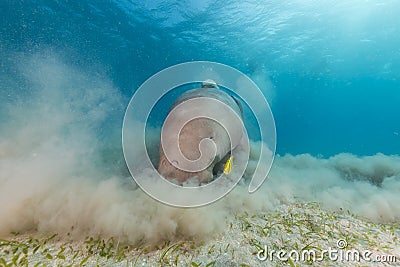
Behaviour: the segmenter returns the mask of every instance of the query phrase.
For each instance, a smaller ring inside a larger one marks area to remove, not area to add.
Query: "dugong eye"
[[[211,136],[210,135],[209,139],[213,139],[215,137]]]

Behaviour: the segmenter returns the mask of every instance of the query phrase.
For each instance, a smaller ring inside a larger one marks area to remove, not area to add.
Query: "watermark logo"
[[[276,260],[284,262],[289,261],[296,262],[300,261],[305,262],[321,262],[325,260],[345,262],[358,262],[362,261],[371,262],[376,262],[395,263],[397,260],[396,256],[392,255],[374,255],[372,251],[368,250],[359,250],[354,248],[350,249],[345,239],[339,239],[336,243],[336,248],[329,247],[326,249],[305,249],[300,251],[296,250],[292,250],[288,251],[283,249],[279,250],[269,249],[265,244],[264,248],[258,251],[257,256],[258,260],[263,261],[276,261]]]
[[[211,203],[221,198],[231,191],[241,179],[246,169],[249,157],[249,139],[243,120],[234,104],[215,94],[205,95],[184,99],[174,106],[169,113],[163,124],[160,139],[160,151],[170,165],[179,170],[179,174],[196,173],[202,174],[205,170],[209,170],[215,162],[227,152],[231,153],[231,157],[227,162],[223,172],[216,179],[206,184],[188,187],[175,184],[163,177],[154,166],[147,152],[145,139],[146,125],[150,114],[159,100],[170,91],[182,85],[197,84],[205,89],[213,87],[218,89],[224,88],[225,94],[230,91],[249,107],[258,124],[261,140],[259,160],[248,186],[249,193],[255,192],[265,180],[272,164],[276,145],[276,133],[274,119],[268,103],[262,92],[250,78],[234,68],[218,63],[202,61],[179,64],[160,71],[148,79],[136,90],[127,107],[123,123],[122,138],[124,157],[130,172],[136,183],[151,197],[166,204],[179,207],[197,207]],[[202,139],[198,141],[198,155],[194,158],[189,157],[181,140],[188,140],[187,133],[189,127],[196,127],[194,122],[199,119],[210,121],[210,127],[219,127],[218,135],[207,138],[203,138],[201,133],[197,132]],[[227,141],[229,145],[228,151],[220,144]]]

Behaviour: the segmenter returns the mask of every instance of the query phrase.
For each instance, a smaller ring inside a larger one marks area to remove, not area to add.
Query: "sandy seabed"
[[[383,266],[400,266],[400,225],[375,223],[344,210],[334,212],[323,210],[317,202],[278,206],[269,212],[251,214],[244,212],[226,220],[223,231],[203,240],[185,239],[150,245],[135,243],[119,242],[114,237],[105,240],[100,237],[87,237],[79,241],[55,234],[41,235],[30,233],[19,234],[15,233],[7,239],[0,240],[0,266]],[[263,253],[267,247],[267,254]]]

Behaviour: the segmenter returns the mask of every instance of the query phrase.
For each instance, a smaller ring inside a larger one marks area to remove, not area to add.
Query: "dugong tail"
[[[201,87],[202,88],[211,88],[220,89],[218,85],[215,81],[211,79],[206,79],[208,80],[203,81]],[[235,96],[231,95],[230,95],[237,105],[239,107],[241,115],[243,115],[243,107],[241,102]]]
[[[219,89],[219,87],[217,83],[213,80],[212,79],[208,79],[202,82],[202,86],[200,87],[205,88],[214,88]]]

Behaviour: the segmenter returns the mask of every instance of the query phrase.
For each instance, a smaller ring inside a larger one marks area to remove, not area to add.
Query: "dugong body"
[[[200,183],[210,182],[213,178],[213,172],[216,166],[221,166],[221,162],[226,160],[229,156],[232,148],[234,148],[240,143],[241,139],[241,129],[234,129],[234,133],[240,135],[230,139],[226,130],[217,122],[211,119],[202,117],[191,120],[184,125],[179,134],[179,139],[175,136],[167,135],[163,137],[160,143],[160,158],[158,167],[158,171],[161,175],[170,180],[174,180],[180,184],[184,183],[189,179],[193,177],[197,177]],[[214,142],[216,149],[215,157],[209,159],[210,163],[207,168],[197,171],[188,171],[183,168],[179,168],[180,164],[179,160],[166,156],[165,150],[172,146],[179,147],[183,155],[188,159],[193,161],[200,158],[201,154],[199,148],[200,141],[209,139]],[[185,101],[201,97],[205,97],[218,100],[230,107],[239,116],[241,116],[241,107],[238,101],[227,93],[221,90],[216,86],[208,86],[206,87],[190,90],[181,95],[174,103],[170,111],[170,115],[174,108]],[[205,109],[212,114],[221,114],[221,108],[211,103],[201,107],[201,109]],[[200,108],[189,104],[184,110],[174,111],[173,116],[176,118],[191,112],[191,109]],[[179,119],[166,120],[163,126],[163,130],[179,127],[175,122]]]

